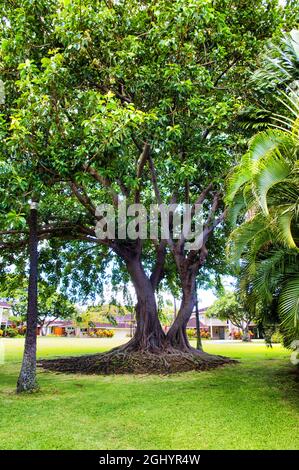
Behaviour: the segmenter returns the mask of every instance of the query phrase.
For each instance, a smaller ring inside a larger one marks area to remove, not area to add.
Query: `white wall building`
[[[3,301],[0,300],[0,329],[2,325],[4,327],[8,325],[8,319],[11,313],[11,307],[7,302]]]

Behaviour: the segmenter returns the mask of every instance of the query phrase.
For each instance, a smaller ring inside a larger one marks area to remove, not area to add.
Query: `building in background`
[[[0,300],[0,329],[6,328],[9,326],[10,322],[9,323],[9,318],[11,314],[11,305],[9,304],[5,301]]]
[[[64,320],[56,319],[52,321],[46,322],[46,326],[37,329],[37,334],[45,336],[49,335],[60,336],[75,336],[80,337],[89,336],[91,332],[108,329],[113,331],[115,336],[121,338],[132,336],[135,330],[136,324],[132,314],[125,314],[123,315],[115,315],[113,323],[108,321],[104,322],[94,322],[89,327],[80,325],[72,320]],[[205,314],[207,309],[202,307],[199,311],[200,328],[202,332],[208,333],[210,338],[216,340],[224,340],[233,339],[242,331],[235,326],[228,320],[224,321],[216,318],[208,318]],[[9,318],[12,314],[11,305],[4,301],[0,301],[0,329],[4,330],[11,325]],[[250,324],[250,330],[253,334],[253,338],[263,338],[255,324]],[[189,320],[187,328],[196,330],[196,317],[194,312]],[[169,329],[169,327],[164,330]]]
[[[235,333],[241,333],[241,330],[230,322],[229,320],[222,320],[215,318],[208,318],[205,314],[207,308],[199,309],[200,329],[209,333],[210,338],[215,340],[234,339]],[[249,324],[249,328],[253,335],[253,338],[257,339],[262,338],[261,333],[258,328],[254,323]],[[188,323],[188,328],[192,329],[196,329],[196,318],[195,313],[193,313]]]
[[[83,326],[83,327],[70,320],[55,320],[48,325],[46,331],[43,333],[47,335],[49,334],[57,336],[88,336],[90,332],[108,329],[114,332],[115,336],[122,337],[131,336],[135,328],[135,321],[129,313],[128,315],[118,315],[114,317],[116,323],[104,322],[91,322],[91,325],[89,327]]]

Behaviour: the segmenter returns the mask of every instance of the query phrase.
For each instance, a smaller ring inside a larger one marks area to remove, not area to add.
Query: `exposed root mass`
[[[228,364],[238,363],[236,361],[226,357],[208,354],[204,352],[193,350],[189,352],[174,351],[168,352],[163,352],[156,354],[144,351],[138,351],[130,352],[120,349],[118,350],[113,350],[107,353],[88,355],[77,357],[70,357],[48,360],[39,360],[38,365],[48,370],[66,373],[97,374],[107,375],[112,374],[169,374],[194,370],[203,371],[211,369]]]

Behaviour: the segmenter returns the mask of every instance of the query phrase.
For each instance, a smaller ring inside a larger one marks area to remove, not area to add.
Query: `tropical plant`
[[[275,331],[277,332],[274,332],[271,338],[271,343],[281,343],[283,341],[283,337],[282,336],[279,332],[280,331]]]
[[[241,258],[241,273],[240,288],[251,294],[251,298],[256,303],[265,302],[270,305],[276,297],[278,304],[278,313],[281,323],[280,327],[286,345],[290,345],[291,341],[299,336],[299,175],[298,155],[299,145],[298,131],[299,117],[299,106],[298,93],[293,91],[291,95],[284,95],[285,106],[289,112],[290,116],[273,116],[280,125],[275,124],[273,128],[259,133],[250,140],[249,149],[235,172],[229,177],[227,201],[231,206],[231,214],[234,221],[243,209],[243,223],[231,233],[228,249],[230,255],[235,262]]]
[[[258,59],[259,68],[250,76],[247,96],[248,100],[247,105],[241,111],[237,119],[237,125],[241,128],[243,133],[249,138],[256,132],[267,129],[272,125],[275,119],[277,127],[284,123],[285,105],[284,107],[285,93],[291,95],[298,91],[299,79],[299,30],[293,29],[278,35],[274,35],[266,44]]]
[[[285,87],[295,83],[299,77],[299,30],[294,30],[285,33],[278,43],[272,40],[268,44],[265,48],[265,50],[261,57],[261,62],[262,66],[255,72],[252,78],[255,84],[261,88],[263,92],[277,90],[278,87],[283,89]]]

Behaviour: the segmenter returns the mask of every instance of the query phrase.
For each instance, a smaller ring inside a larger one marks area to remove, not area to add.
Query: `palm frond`
[[[279,312],[282,322],[282,327],[287,330],[292,332],[298,339],[299,337],[299,274],[286,282],[283,287],[280,295],[278,308]]]
[[[269,213],[267,201],[267,195],[269,190],[278,183],[282,182],[289,174],[291,170],[291,168],[285,159],[283,159],[278,151],[276,151],[276,155],[274,154],[265,159],[259,164],[257,173],[254,178],[254,186],[256,190],[257,195],[260,206],[265,214],[268,215]]]
[[[228,255],[231,259],[233,261],[239,260],[247,246],[263,232],[267,229],[267,220],[262,214],[258,214],[242,224],[234,230],[231,234],[229,238],[228,245]],[[267,238],[269,239],[269,234],[267,234]]]
[[[278,113],[274,114],[269,128],[256,134],[250,141],[248,151],[241,161],[234,174],[229,176],[227,203],[231,206],[235,224],[238,220],[236,216],[242,211],[244,220],[231,234],[228,241],[227,254],[239,267],[239,288],[254,305],[262,305],[263,317],[268,314],[272,319],[274,308],[276,321],[280,317],[285,346],[289,346],[292,340],[299,337],[299,165],[298,161],[299,151],[299,92],[295,80],[299,80],[299,30],[284,35],[279,45],[271,43],[264,57],[263,67],[252,77],[266,89],[276,91],[276,98],[284,107],[288,116]]]
[[[250,140],[249,145],[250,165],[251,169],[254,169],[256,164],[258,163],[260,159],[265,159],[269,155],[270,155],[278,149],[282,147],[289,148],[293,146],[293,142],[291,137],[284,131],[275,128],[274,130],[270,129],[258,133]]]
[[[285,209],[277,218],[277,223],[278,231],[277,229],[278,238],[285,246],[289,248],[293,248],[297,249],[297,246],[293,236],[292,230],[291,226],[294,215],[289,206],[286,211]]]

